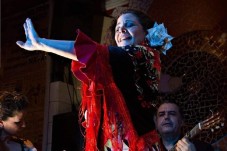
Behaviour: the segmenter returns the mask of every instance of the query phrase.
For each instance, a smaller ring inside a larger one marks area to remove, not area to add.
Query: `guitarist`
[[[0,151],[37,151],[37,150],[29,140],[27,140],[16,137],[16,134],[20,131],[26,126],[25,124],[24,117],[26,113],[26,108],[28,104],[28,101],[26,97],[16,92],[11,92],[5,91],[0,93]]]
[[[183,134],[181,134],[181,128],[183,124],[183,113],[179,106],[178,106],[176,102],[172,101],[163,101],[159,106],[155,115],[154,116],[154,120],[156,127],[157,130],[161,138],[160,143],[156,143],[154,146],[154,150],[161,151],[212,151],[214,150],[210,144],[203,142],[199,141],[191,140],[185,137],[183,137],[182,138]]]

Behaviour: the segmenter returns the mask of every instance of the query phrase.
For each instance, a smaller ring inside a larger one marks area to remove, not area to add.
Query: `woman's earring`
[[[4,126],[2,121],[0,121],[0,128],[1,130]]]
[[[147,38],[145,36],[144,44],[145,42],[145,45],[149,46],[149,42]]]

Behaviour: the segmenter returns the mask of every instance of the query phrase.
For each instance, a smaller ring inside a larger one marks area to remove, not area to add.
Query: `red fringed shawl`
[[[82,82],[82,99],[80,117],[81,120],[84,119],[85,113],[86,111],[86,118],[82,125],[86,128],[85,135],[85,150],[88,151],[104,150],[104,146],[109,138],[112,144],[112,150],[117,151],[121,151],[123,147],[123,140],[127,140],[129,144],[130,151],[141,151],[148,147],[158,140],[157,132],[153,131],[149,134],[147,134],[143,137],[139,137],[136,132],[131,120],[130,115],[128,110],[124,99],[121,93],[114,82],[111,67],[109,64],[109,56],[108,47],[99,44],[95,42],[78,30],[77,32],[78,34],[75,43],[75,53],[79,61],[72,61],[72,71],[77,78]],[[102,148],[98,148],[98,144],[103,146]],[[101,134],[99,132],[101,128]]]

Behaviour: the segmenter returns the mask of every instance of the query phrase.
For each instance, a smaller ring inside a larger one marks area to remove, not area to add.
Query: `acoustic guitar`
[[[224,123],[223,112],[218,112],[212,115],[208,118],[201,122],[200,122],[193,128],[188,132],[186,133],[184,137],[190,139],[194,137],[198,134],[203,130],[211,129],[212,133],[214,130],[215,129],[219,129],[219,128],[224,126]],[[175,151],[175,149],[176,145],[175,145],[168,151]]]

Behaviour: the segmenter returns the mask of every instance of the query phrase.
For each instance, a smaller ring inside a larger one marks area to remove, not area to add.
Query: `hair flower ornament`
[[[161,24],[157,24],[156,21],[153,27],[153,28],[148,29],[148,35],[147,33],[146,37],[151,47],[152,46],[161,46],[161,49],[162,53],[166,55],[166,51],[172,47],[172,45],[170,41],[174,38],[167,33],[167,29],[165,28],[163,23]]]

